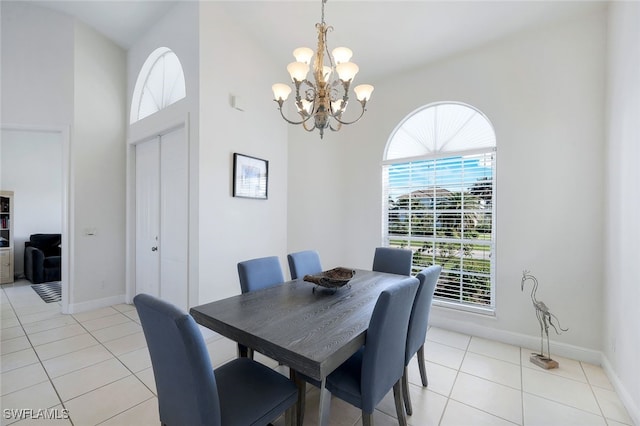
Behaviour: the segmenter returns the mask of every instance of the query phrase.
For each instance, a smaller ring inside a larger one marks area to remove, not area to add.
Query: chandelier
[[[327,0],[322,0],[322,21],[316,25],[318,36],[318,43],[316,52],[306,47],[297,48],[293,52],[296,61],[289,64],[287,68],[295,88],[295,104],[301,120],[297,121],[287,119],[281,108],[293,89],[287,84],[279,83],[273,85],[274,101],[278,103],[278,108],[283,119],[291,124],[302,125],[305,130],[310,132],[318,128],[322,140],[325,129],[329,128],[333,131],[338,131],[342,126],[355,123],[364,115],[366,103],[370,98],[374,87],[368,84],[357,85],[353,90],[361,106],[361,110],[358,117],[351,121],[345,121],[343,117],[349,100],[349,90],[355,76],[359,70],[358,66],[350,60],[353,51],[345,47],[336,47],[330,54],[326,43],[327,32],[334,28],[326,25],[324,18],[324,7]],[[312,58],[313,60],[313,82],[307,79]],[[328,59],[328,66],[325,62],[325,52]]]

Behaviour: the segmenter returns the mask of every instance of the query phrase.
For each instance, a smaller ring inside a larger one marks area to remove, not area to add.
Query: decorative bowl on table
[[[336,290],[348,284],[355,274],[354,270],[342,267],[338,267],[333,269],[316,274],[310,275],[305,275],[303,278],[304,281],[310,282],[322,287]]]

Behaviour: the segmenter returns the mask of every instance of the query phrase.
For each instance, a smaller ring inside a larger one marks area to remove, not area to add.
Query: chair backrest
[[[322,272],[322,268],[319,253],[314,250],[308,250],[289,254],[287,257],[290,270],[291,278],[294,279],[301,278],[309,274],[316,274]]]
[[[411,275],[412,259],[412,250],[386,247],[377,247],[375,250],[373,265],[373,269],[374,271],[391,273],[410,276]]]
[[[413,277],[407,277],[381,293],[375,306],[367,331],[364,349],[361,374],[362,410],[371,414],[375,407],[402,376],[404,369],[404,357],[408,324],[412,305],[415,297],[418,285],[418,279]]]
[[[39,249],[44,252],[45,257],[54,256],[59,256],[61,251],[60,247],[61,241],[61,234],[31,234],[29,240],[28,245]]]
[[[220,405],[213,368],[201,333],[192,317],[175,306],[147,294],[139,294],[133,298],[141,323],[151,358],[157,391],[160,419],[161,423],[167,425],[221,425]]]
[[[407,365],[413,356],[425,342],[429,316],[435,288],[442,268],[440,265],[432,265],[422,270],[417,276],[420,283],[416,295],[411,312],[409,323],[408,332],[405,355],[405,365]]]
[[[272,256],[253,259],[241,262],[237,265],[241,289],[243,294],[248,292],[270,287],[285,282],[284,277],[278,256]]]

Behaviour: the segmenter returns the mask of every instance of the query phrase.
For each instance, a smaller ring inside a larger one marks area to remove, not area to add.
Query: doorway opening
[[[1,153],[0,180],[3,191],[13,191],[13,216],[12,214],[14,278],[21,279],[25,276],[25,266],[24,262],[25,244],[32,234],[60,234],[61,267],[61,313],[68,313],[72,297],[72,281],[70,276],[71,248],[69,213],[70,209],[69,190],[69,132],[67,128],[57,128],[15,125],[1,125]]]

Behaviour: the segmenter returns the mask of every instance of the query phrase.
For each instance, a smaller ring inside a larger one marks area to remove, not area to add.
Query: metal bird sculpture
[[[545,303],[536,299],[536,294],[538,286],[538,282],[536,278],[527,271],[523,271],[523,274],[521,282],[521,291],[524,291],[525,282],[529,280],[533,282],[533,285],[531,293],[531,299],[535,309],[537,318],[540,325],[541,337],[541,349],[539,358],[543,361],[551,361],[549,338],[549,326],[551,326],[558,335],[561,334],[558,330],[559,329],[564,332],[569,331],[560,326],[559,319],[553,314],[549,310]],[[547,357],[544,356],[543,344],[544,342],[544,335],[546,335],[547,343]],[[557,326],[553,323],[557,321]]]

